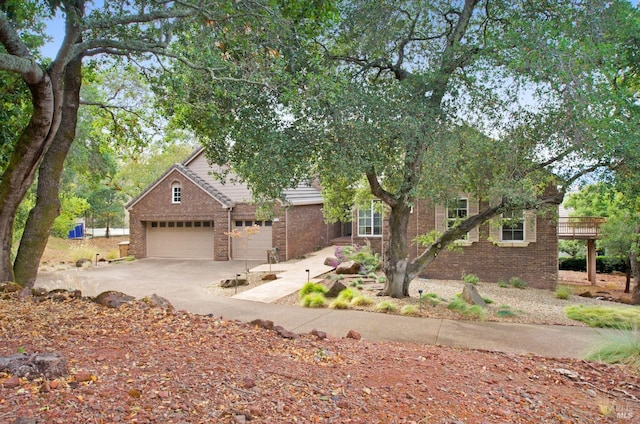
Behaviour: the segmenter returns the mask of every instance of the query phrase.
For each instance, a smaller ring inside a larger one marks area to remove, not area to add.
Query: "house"
[[[425,278],[459,280],[464,273],[477,275],[482,281],[494,282],[507,281],[513,277],[521,278],[531,287],[551,289],[556,286],[558,275],[558,238],[556,213],[552,210],[538,215],[530,211],[515,212],[488,222],[472,230],[462,239],[456,242],[458,249],[442,251],[421,276]],[[442,233],[458,219],[473,215],[486,206],[470,196],[462,194],[457,200],[446,205],[437,205],[425,200],[420,200],[413,206],[409,223],[409,240],[413,240],[418,236],[435,230]],[[371,208],[361,208],[354,212],[353,221],[348,239],[349,243],[362,245],[368,242],[376,252],[383,252],[385,243],[388,239],[388,224],[372,201]],[[417,257],[425,248],[414,241],[410,247],[411,259]]]
[[[277,249],[279,260],[292,259],[328,245],[331,240],[339,235],[339,226],[326,224],[322,215],[322,197],[319,188],[311,186],[300,186],[285,192],[285,199],[275,207],[273,218],[266,220],[256,216],[257,206],[252,201],[251,191],[246,185],[237,182],[230,176],[223,183],[211,175],[212,167],[205,158],[204,149],[200,148],[181,163],[174,164],[167,171],[126,206],[130,216],[130,235],[129,254],[137,257],[198,258],[222,261],[233,259],[251,259],[266,260],[268,250]],[[251,237],[249,243],[244,244],[242,238],[228,236],[234,228],[242,233],[246,227],[260,225],[260,231]]]

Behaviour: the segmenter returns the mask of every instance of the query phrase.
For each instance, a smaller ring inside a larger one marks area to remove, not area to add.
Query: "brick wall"
[[[130,240],[129,253],[137,258],[143,258],[147,256],[146,247],[146,221],[189,221],[206,220],[214,222],[214,245],[215,249],[214,260],[228,260],[228,238],[224,233],[228,227],[228,211],[217,201],[188,179],[175,170],[153,188],[130,209]],[[181,204],[171,204],[171,187],[174,182],[180,182],[182,195]]]
[[[287,254],[287,259],[291,259],[296,258],[308,253],[329,245],[330,240],[336,237],[340,234],[340,230],[339,225],[330,224],[326,224],[323,217],[321,205],[302,205],[288,208],[285,215],[287,224],[286,235],[288,239]]]
[[[463,273],[471,273],[476,275],[483,281],[490,282],[507,281],[512,277],[520,277],[531,287],[552,289],[557,284],[558,270],[558,250],[557,227],[552,214],[544,214],[536,216],[536,242],[531,243],[526,247],[499,247],[488,240],[490,228],[488,222],[480,227],[480,241],[453,251],[443,251],[428,267],[421,275],[426,278],[460,280]],[[426,200],[415,204],[408,226],[408,239],[411,243],[409,251],[412,260],[424,250],[413,241],[418,235],[427,233],[435,228],[435,209]],[[354,215],[353,230],[355,244],[363,245],[367,239],[376,252],[382,252],[383,241],[381,238],[367,238],[357,237],[357,217]],[[388,221],[384,220],[385,240],[388,239]]]

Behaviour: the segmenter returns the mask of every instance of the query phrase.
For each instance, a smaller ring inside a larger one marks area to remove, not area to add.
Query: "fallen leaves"
[[[609,399],[614,411],[623,411],[625,416],[640,417],[640,378],[628,368],[581,361],[393,343],[379,343],[303,335],[285,340],[273,330],[217,318],[157,309],[138,301],[115,309],[107,309],[81,299],[35,303],[9,298],[0,302],[0,356],[19,352],[56,352],[64,356],[72,368],[68,376],[55,379],[22,379],[0,372],[0,422],[12,422],[23,415],[44,422],[183,422],[187,423],[356,422],[467,422],[571,422],[602,422],[599,397]]]

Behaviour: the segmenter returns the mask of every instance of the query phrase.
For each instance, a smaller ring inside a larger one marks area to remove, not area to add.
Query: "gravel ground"
[[[591,298],[586,298],[575,295],[566,300],[556,298],[553,291],[530,288],[520,289],[512,287],[500,287],[496,284],[479,282],[477,286],[478,291],[483,298],[489,298],[492,302],[488,305],[486,319],[490,321],[581,326],[587,324],[566,318],[564,310],[567,306],[576,304],[633,307],[628,305]],[[375,311],[375,307],[379,302],[386,300],[394,303],[397,307],[397,314],[406,305],[410,304],[419,306],[418,316],[423,317],[453,319],[478,319],[449,310],[446,306],[457,294],[462,292],[464,285],[463,281],[447,280],[415,279],[410,287],[410,297],[402,299],[393,299],[389,297],[377,296],[377,291],[381,288],[380,284],[364,284],[360,290],[360,294],[370,297],[374,303],[369,306],[352,307],[352,309]],[[423,294],[433,293],[445,300],[436,306],[427,305],[424,301],[420,307],[418,290],[423,290]],[[244,291],[265,283],[261,278],[263,274],[249,274],[249,285],[238,287],[238,292]],[[234,295],[234,289],[222,289],[217,284],[213,284],[207,288],[207,292],[220,296],[230,296]],[[297,292],[276,301],[279,304],[299,305],[300,301]],[[507,306],[515,315],[513,316],[498,316],[497,312]],[[347,287],[359,277],[346,278],[341,281]],[[331,280],[324,280],[325,286],[329,286],[335,279],[334,275]]]

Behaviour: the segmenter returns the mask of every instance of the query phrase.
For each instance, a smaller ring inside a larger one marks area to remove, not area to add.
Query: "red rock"
[[[6,388],[14,388],[18,386],[19,386],[20,382],[18,377],[16,376],[11,376],[0,383],[0,384]]]
[[[360,333],[354,330],[349,330],[346,337],[352,339],[357,340],[361,340],[361,336]]]

